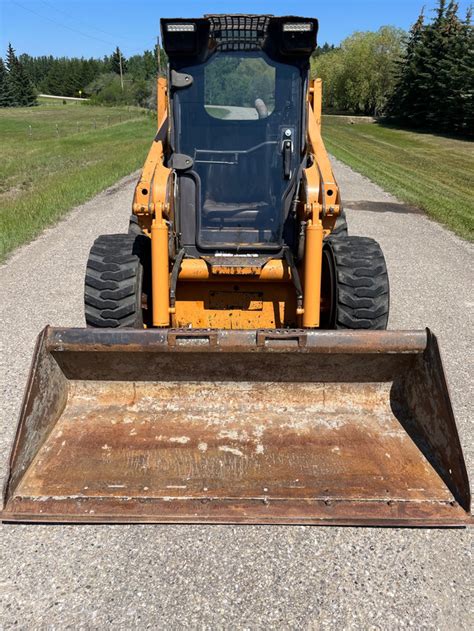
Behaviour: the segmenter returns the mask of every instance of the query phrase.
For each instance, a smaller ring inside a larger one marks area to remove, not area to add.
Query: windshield
[[[217,118],[229,120],[254,120],[268,116],[273,112],[275,104],[275,92],[276,70],[261,58],[254,58],[225,55],[218,55],[204,68],[205,94],[205,108],[208,114]]]
[[[192,157],[194,174],[199,185],[199,208],[197,214],[198,246],[238,250],[246,245],[275,247],[281,242],[287,201],[301,157],[301,86],[300,69],[293,65],[273,62],[262,53],[222,52],[213,55],[206,63],[181,69],[193,77],[192,86],[176,91],[174,98],[175,150]],[[283,147],[286,138],[291,146],[285,158]]]

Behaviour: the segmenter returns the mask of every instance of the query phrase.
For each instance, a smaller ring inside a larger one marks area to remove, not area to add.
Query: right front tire
[[[322,277],[322,296],[325,307],[321,319],[321,328],[332,329],[356,329],[383,330],[387,328],[389,312],[389,283],[385,259],[379,244],[371,238],[361,237],[335,236],[331,235],[324,241]]]
[[[346,214],[343,209],[338,217],[337,217],[334,228],[332,231],[330,236],[348,237],[348,227]]]
[[[143,328],[148,322],[150,311],[150,267],[151,263],[150,248],[150,239],[145,235],[118,234],[114,235],[102,235],[96,239],[90,251],[86,269],[84,298],[85,302],[85,317],[87,326],[98,328]]]

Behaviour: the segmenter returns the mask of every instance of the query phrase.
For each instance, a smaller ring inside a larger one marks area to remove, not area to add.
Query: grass
[[[380,124],[362,123],[349,124],[346,120],[328,116],[323,119],[323,134],[328,151],[334,156],[396,196],[401,200],[425,211],[429,216],[443,224],[465,239],[474,241],[474,208],[473,195],[474,173],[474,144],[468,141],[425,133],[418,133]]]
[[[229,113],[229,112],[228,108],[211,105],[213,106],[206,105],[205,108],[208,114],[209,114],[215,118],[222,119],[226,118],[226,117]]]
[[[58,220],[72,207],[85,201],[142,165],[155,131],[155,119],[138,108],[107,108],[69,102],[65,105],[48,103],[34,108],[0,109],[0,136],[2,140],[2,158],[0,165],[0,260],[17,247],[37,236],[43,229]],[[474,241],[474,210],[472,197],[474,165],[473,143],[467,141],[398,129],[378,124],[362,123],[351,124],[336,117],[325,117],[323,131],[328,150],[339,159],[409,204],[417,206],[464,238]],[[216,113],[223,115],[225,108]]]
[[[0,109],[0,136],[2,140],[2,159],[0,163],[0,261],[15,248],[34,238],[46,227],[54,223],[72,207],[87,200],[119,179],[142,166],[156,129],[155,119],[139,108],[106,108],[70,103],[66,105],[46,105],[33,108]]]

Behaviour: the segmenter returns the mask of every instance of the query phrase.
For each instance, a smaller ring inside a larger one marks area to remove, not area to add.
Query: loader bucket
[[[13,450],[4,495],[3,521],[65,522],[114,522],[259,523],[415,526],[459,526],[469,522],[470,495],[467,475],[435,337],[429,332],[366,332],[146,330],[46,329],[39,337]]]

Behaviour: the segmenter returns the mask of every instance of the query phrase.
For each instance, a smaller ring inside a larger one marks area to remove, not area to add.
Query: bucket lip
[[[56,498],[46,497],[36,498],[20,497],[9,501],[0,513],[0,522],[7,523],[27,522],[31,523],[116,524],[144,523],[157,524],[219,524],[339,526],[437,528],[465,528],[474,526],[474,516],[454,502],[427,501],[423,502],[409,501],[374,501],[325,499],[282,501],[266,498],[217,499],[201,498],[186,499],[156,498],[141,499],[100,497],[88,498]]]
[[[74,351],[78,352],[103,351],[120,351],[124,349],[147,352],[196,352],[217,352],[234,350],[240,352],[310,352],[340,354],[420,354],[426,350],[431,340],[436,338],[429,329],[419,330],[376,331],[285,329],[255,329],[245,330],[205,329],[178,329],[170,328],[141,330],[127,329],[61,328],[47,326],[43,331],[46,347],[49,352]]]

